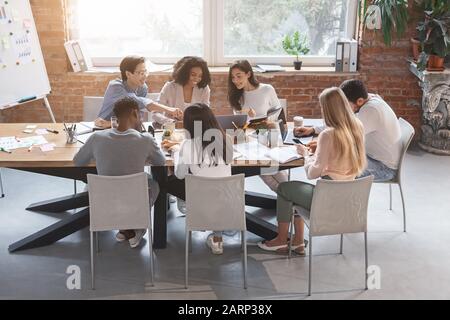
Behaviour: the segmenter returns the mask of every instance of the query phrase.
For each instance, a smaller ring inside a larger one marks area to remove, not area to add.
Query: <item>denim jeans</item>
[[[374,177],[374,181],[379,181],[377,182],[393,180],[392,179],[397,175],[397,170],[392,169],[388,167],[381,162],[377,160],[371,158],[367,156],[367,167],[363,173],[357,178],[367,177],[365,176],[373,175]]]

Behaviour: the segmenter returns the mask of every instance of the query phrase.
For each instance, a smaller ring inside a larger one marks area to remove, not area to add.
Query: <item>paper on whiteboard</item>
[[[31,43],[28,32],[21,32],[13,35],[13,42],[14,46],[17,56],[17,61],[21,64],[26,64],[31,62],[32,60],[32,54]]]

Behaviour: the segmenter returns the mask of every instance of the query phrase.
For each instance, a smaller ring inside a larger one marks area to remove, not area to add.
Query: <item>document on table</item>
[[[49,143],[46,140],[43,136],[39,135],[38,136],[34,136],[23,138],[18,138],[13,136],[9,137],[0,137],[0,147],[5,149],[8,150],[12,150],[20,148],[27,148],[33,145],[41,145]]]
[[[89,137],[95,133],[96,132],[89,132],[84,134],[78,135],[76,135],[76,139],[80,142],[84,144],[85,144]]]
[[[256,140],[247,143],[243,143],[235,145],[234,147],[235,151],[241,154],[242,156],[243,157],[239,159],[248,160],[271,160],[270,158],[265,155],[271,150],[269,148],[261,144],[257,141]]]
[[[265,155],[275,161],[282,164],[301,158],[301,157],[297,152],[297,150],[295,146],[285,146],[283,147],[277,147],[269,150]]]

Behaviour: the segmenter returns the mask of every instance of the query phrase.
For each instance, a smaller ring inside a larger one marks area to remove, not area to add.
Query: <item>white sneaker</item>
[[[123,233],[120,232],[117,232],[115,236],[116,240],[119,242],[123,242],[128,239],[126,237]]]
[[[212,253],[218,255],[223,254],[223,241],[219,242],[214,242],[214,236],[215,235],[211,234],[207,237],[207,241],[206,242],[209,248],[211,249]]]
[[[177,207],[181,214],[186,215],[187,210],[186,208],[186,204],[184,200],[178,198],[177,201]]]
[[[169,195],[169,201],[170,203],[174,203],[178,200],[177,199],[175,196],[171,195]]]
[[[135,230],[135,237],[131,238],[128,240],[131,247],[132,248],[136,248],[140,243],[147,230],[145,229],[137,229],[139,230]]]

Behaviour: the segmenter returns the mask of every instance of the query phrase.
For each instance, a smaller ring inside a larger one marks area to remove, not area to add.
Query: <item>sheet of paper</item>
[[[265,155],[270,149],[265,146],[254,140],[250,142],[238,144],[234,146],[235,151],[241,154],[245,161],[246,160],[270,160],[270,158],[269,158]]]
[[[47,135],[48,133],[49,132],[45,129],[39,128],[41,129],[36,129],[35,132],[36,134],[41,135]]]
[[[33,129],[27,129],[23,130],[23,132],[29,134],[33,133]]]
[[[53,143],[46,143],[48,144],[44,144],[40,146],[40,148],[43,152],[47,152],[52,151],[54,150],[55,144]]]
[[[48,141],[42,136],[34,136],[22,138],[19,138],[12,136],[8,137],[0,137],[0,147],[1,147],[7,150],[12,150],[20,148],[27,148],[33,145],[40,145],[48,143]]]
[[[26,129],[34,129],[38,126],[36,125],[28,125],[27,124]]]

